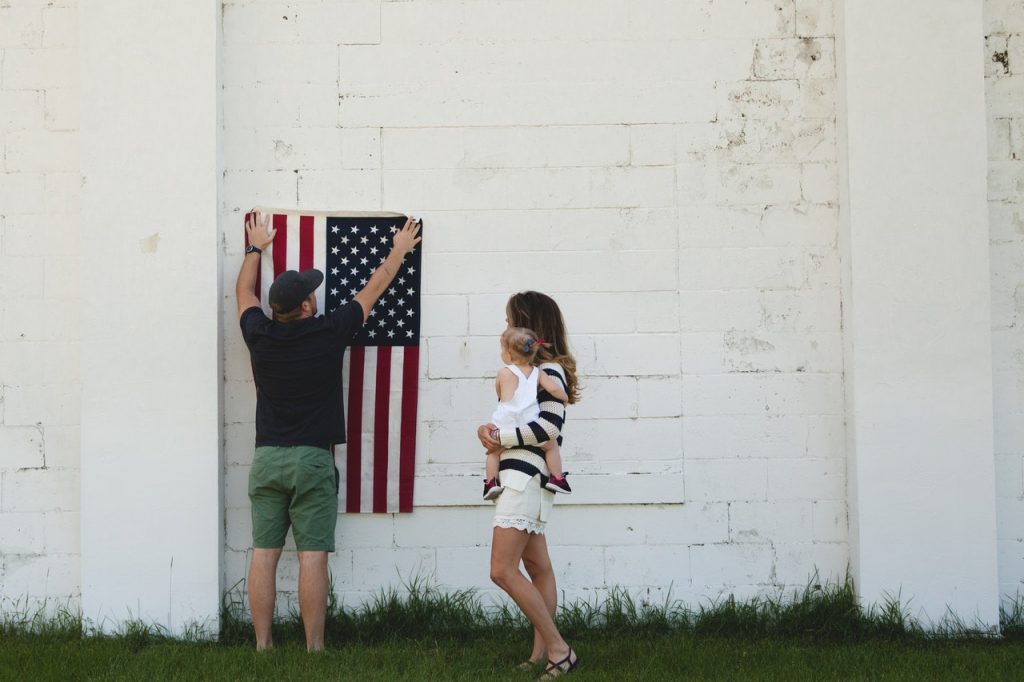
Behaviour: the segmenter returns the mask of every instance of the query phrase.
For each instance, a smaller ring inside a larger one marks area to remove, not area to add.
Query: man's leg
[[[282,549],[275,549],[254,548],[248,579],[248,594],[255,632],[257,651],[272,647],[272,634],[271,630],[276,594],[276,570]]]
[[[321,651],[324,647],[324,635],[328,590],[328,553],[324,551],[299,551],[299,598],[300,610],[305,632],[308,651]]]

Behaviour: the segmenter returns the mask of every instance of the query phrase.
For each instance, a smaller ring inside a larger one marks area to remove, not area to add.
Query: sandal
[[[544,672],[539,679],[543,680],[550,679],[560,676],[569,674],[575,671],[579,664],[580,660],[571,647],[565,658],[560,661],[556,662],[549,660]]]
[[[545,663],[543,660],[539,661],[534,661],[527,659],[522,662],[516,666],[516,670],[527,672],[531,671],[537,668]]]

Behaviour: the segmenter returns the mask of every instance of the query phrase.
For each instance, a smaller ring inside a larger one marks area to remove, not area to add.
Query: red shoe
[[[557,493],[571,494],[572,490],[567,481],[567,475],[565,474],[560,477],[550,476],[545,486],[546,489]]]
[[[503,491],[503,486],[495,479],[489,479],[484,482],[483,493],[483,499],[488,501],[496,499]]]

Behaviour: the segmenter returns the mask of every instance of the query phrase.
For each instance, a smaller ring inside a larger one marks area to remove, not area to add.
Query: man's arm
[[[255,285],[261,259],[261,252],[251,252],[244,255],[242,264],[236,283],[237,314],[240,318],[244,311],[253,306],[259,306],[259,300],[255,294]],[[249,243],[262,251],[272,243],[276,234],[276,229],[268,229],[270,219],[269,215],[260,215],[258,211],[254,211],[246,215],[245,226]]]
[[[413,218],[409,218],[404,226],[395,235],[392,249],[385,260],[374,272],[363,289],[353,299],[361,304],[363,310],[365,323],[374,305],[393,280],[406,254],[416,246],[422,239],[418,236],[421,226],[420,222]]]

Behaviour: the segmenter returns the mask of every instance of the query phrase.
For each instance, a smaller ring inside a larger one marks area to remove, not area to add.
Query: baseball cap
[[[294,270],[287,270],[277,277],[271,285],[269,292],[269,302],[273,309],[280,314],[288,313],[296,308],[314,291],[320,286],[324,279],[324,275],[320,270],[313,268],[300,273]]]

